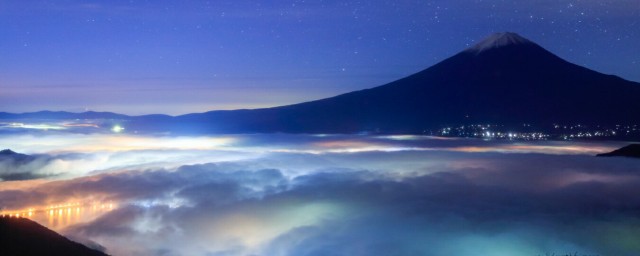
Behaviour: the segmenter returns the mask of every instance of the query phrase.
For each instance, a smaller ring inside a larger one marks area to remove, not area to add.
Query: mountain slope
[[[39,157],[18,153],[15,152],[9,149],[5,149],[0,151],[0,182],[5,181],[34,179],[43,177],[45,175],[39,175],[33,172],[28,168],[24,168],[22,167],[30,165],[33,166],[38,166],[46,164],[51,158],[45,157]],[[37,160],[40,163],[36,163]]]
[[[435,128],[445,125],[456,125],[472,123],[494,123],[509,124],[536,123],[541,124],[564,123],[611,124],[639,123],[640,119],[640,84],[609,75],[602,74],[565,61],[536,44],[513,33],[499,33],[491,36],[476,45],[421,72],[379,87],[349,93],[321,100],[269,109],[226,111],[217,111],[175,117],[182,124],[208,123],[208,132],[354,132],[369,131],[418,133],[425,129]]]
[[[533,42],[514,33],[495,33],[475,45],[433,66],[415,74],[375,88],[352,92],[325,99],[285,106],[263,109],[206,112],[173,117],[160,115],[130,117],[111,113],[88,112],[76,114],[61,112],[43,112],[20,114],[0,113],[0,119],[43,118],[50,116],[81,119],[101,118],[118,119],[126,122],[127,131],[142,131],[184,133],[251,133],[255,132],[320,133],[347,133],[370,132],[397,133],[417,133],[446,126],[493,123],[514,127],[527,123],[542,126],[550,126],[555,123],[562,124],[580,124],[609,126],[619,124],[640,124],[640,84],[597,72],[565,61]]]
[[[30,220],[23,218],[0,217],[0,255],[10,255],[14,256],[29,255],[106,255],[104,253],[94,250],[75,242],[71,241],[64,237]]]
[[[627,146],[626,146],[608,153],[599,154],[596,156],[609,157],[620,156],[625,157],[629,157],[640,158],[640,144],[632,144]]]

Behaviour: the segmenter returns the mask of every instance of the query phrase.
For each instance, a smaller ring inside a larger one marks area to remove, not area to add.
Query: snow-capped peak
[[[471,52],[480,53],[487,50],[491,49],[498,48],[510,45],[533,44],[531,41],[515,33],[509,32],[504,32],[500,33],[496,33],[489,36],[473,46],[467,49],[466,51]]]

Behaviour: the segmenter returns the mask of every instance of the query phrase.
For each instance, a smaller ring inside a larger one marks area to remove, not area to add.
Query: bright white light
[[[119,133],[125,130],[125,128],[119,125],[114,125],[116,126],[113,126],[111,130],[116,133]]]

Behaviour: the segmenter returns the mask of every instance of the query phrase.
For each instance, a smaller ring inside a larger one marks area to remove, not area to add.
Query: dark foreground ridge
[[[607,157],[620,156],[625,157],[629,157],[640,158],[640,144],[632,144],[608,153],[599,154],[596,156]]]
[[[43,255],[85,255],[89,256],[96,255],[104,256],[105,254],[99,251],[91,249],[81,244],[72,241],[60,235],[53,231],[30,220],[25,218],[5,217],[0,217],[0,255],[22,256]]]

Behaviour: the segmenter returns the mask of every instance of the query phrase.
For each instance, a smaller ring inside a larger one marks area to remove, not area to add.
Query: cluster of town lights
[[[77,202],[70,203],[50,205],[42,208],[28,208],[23,210],[13,211],[4,211],[0,212],[0,216],[3,217],[29,218],[33,217],[36,213],[44,213],[50,216],[56,215],[60,215],[76,213],[78,214],[86,207],[90,207],[88,208],[95,211],[100,210],[113,210],[116,206],[113,202],[103,203],[95,202],[88,204],[84,204]]]
[[[451,137],[470,137],[490,139],[529,140],[537,140],[560,139],[568,140],[575,139],[617,137],[630,137],[635,138],[640,137],[640,126],[636,125],[619,125],[611,126],[589,125],[578,124],[572,125],[566,125],[554,124],[551,126],[546,126],[534,127],[530,124],[522,124],[521,128],[515,127],[508,128],[504,125],[488,124],[474,124],[470,125],[466,125],[445,127],[435,131],[425,131],[425,133],[438,136]]]

